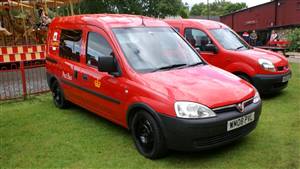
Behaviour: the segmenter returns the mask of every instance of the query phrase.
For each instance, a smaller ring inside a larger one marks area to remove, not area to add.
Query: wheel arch
[[[162,130],[163,131],[161,118],[159,116],[157,112],[152,108],[148,105],[144,103],[135,103],[131,105],[130,105],[127,111],[126,116],[126,120],[129,131],[130,129],[130,124],[132,119],[135,114],[136,113],[140,110],[144,110],[148,112],[157,122],[157,123]]]
[[[52,90],[51,87],[54,81],[58,81],[58,80],[55,76],[48,73],[47,74],[47,82],[50,90]]]
[[[237,76],[241,75],[244,76],[248,79],[249,79],[249,80],[252,84],[252,80],[251,76],[244,72],[240,71],[235,71],[237,72],[232,72],[233,74]]]
[[[234,74],[238,73],[241,74],[245,74],[249,77],[255,76],[256,72],[255,68],[251,65],[247,64],[249,63],[239,62],[235,62],[231,64],[226,67],[225,70],[230,72]]]

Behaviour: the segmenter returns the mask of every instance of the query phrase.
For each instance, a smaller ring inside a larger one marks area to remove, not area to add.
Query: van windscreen
[[[114,34],[115,34],[125,56],[128,62],[131,66],[135,70],[139,72],[151,72],[159,70],[168,70],[173,68],[186,67],[192,65],[196,65],[200,63],[203,63],[196,52],[172,29],[168,27],[136,27],[132,28],[117,28],[113,29]]]
[[[229,29],[225,28],[222,28],[218,29],[211,29],[210,31],[214,37],[225,49],[230,50],[242,50],[249,49],[249,45],[248,45],[243,41],[242,41],[240,37],[239,37]]]

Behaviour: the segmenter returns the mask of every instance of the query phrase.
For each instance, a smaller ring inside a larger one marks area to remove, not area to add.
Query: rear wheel
[[[167,149],[165,144],[165,140],[162,132],[154,118],[147,112],[145,111],[138,111],[134,116],[131,123],[131,131],[136,147],[141,154],[146,157],[152,159],[156,159],[162,157],[166,155]]]
[[[53,99],[55,106],[62,109],[67,107],[68,106],[68,102],[65,98],[60,86],[58,82],[59,81],[54,81],[52,85],[51,84],[51,88]]]

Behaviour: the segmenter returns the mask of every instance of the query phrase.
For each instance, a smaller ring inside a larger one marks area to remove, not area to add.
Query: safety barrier
[[[47,83],[46,77],[45,60],[35,60],[33,61],[28,61],[12,62],[8,64],[0,64],[0,101],[21,98],[25,98],[30,95],[39,93],[48,92],[49,90]]]
[[[41,44],[43,45],[32,45],[14,46],[0,46],[0,63],[6,63],[23,61],[27,61],[36,60],[45,59],[45,52],[46,48],[45,45]]]

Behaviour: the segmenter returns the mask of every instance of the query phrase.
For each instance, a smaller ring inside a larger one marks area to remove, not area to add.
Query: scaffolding
[[[59,16],[59,9],[66,6],[70,8],[70,14],[74,16],[73,8],[73,4],[81,1],[79,0],[0,0],[0,46],[8,46],[25,45],[44,44],[46,39],[47,30],[47,26],[42,22],[50,23],[53,16],[54,17]],[[52,14],[51,18],[49,15],[50,11]],[[46,21],[49,17],[50,21]]]

